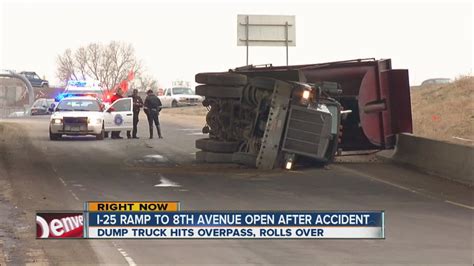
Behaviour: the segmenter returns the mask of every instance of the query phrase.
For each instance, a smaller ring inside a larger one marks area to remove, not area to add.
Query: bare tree
[[[88,60],[88,56],[87,51],[85,47],[80,47],[76,52],[74,55],[77,70],[80,75],[81,80],[82,79],[86,78],[87,74],[86,68]]]
[[[158,81],[151,76],[150,75],[142,74],[138,76],[138,77],[134,83],[133,86],[140,91],[145,91],[149,89],[151,89],[156,92],[158,88]]]
[[[75,74],[76,68],[75,61],[71,50],[67,49],[63,54],[58,56],[57,63],[58,66],[57,73],[58,78],[62,81],[66,81],[70,79],[77,79],[76,72]]]
[[[103,51],[103,49],[99,44],[95,43],[92,43],[87,46],[87,62],[86,67],[88,72],[92,74],[94,79],[100,80],[101,74],[101,55]]]
[[[111,90],[115,88],[120,82],[128,78],[129,73],[133,71],[136,78],[140,76],[142,69],[142,63],[136,58],[133,46],[130,44],[113,41],[108,44],[104,45],[97,43],[92,43],[79,48],[74,53],[68,48],[63,54],[58,56],[57,61],[58,66],[57,71],[57,76],[61,81],[66,82],[70,79],[83,79],[90,78],[98,80],[104,88]]]

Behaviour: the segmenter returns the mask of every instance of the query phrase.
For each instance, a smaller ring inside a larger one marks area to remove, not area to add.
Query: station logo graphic
[[[82,212],[74,212],[66,213],[36,213],[36,238],[83,238],[84,217]]]

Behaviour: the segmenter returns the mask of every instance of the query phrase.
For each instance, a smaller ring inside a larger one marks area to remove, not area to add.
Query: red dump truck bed
[[[358,59],[356,60],[333,62],[317,64],[273,67],[274,66],[256,67],[248,67],[238,68],[233,71],[245,74],[251,77],[264,76],[280,79],[312,83],[320,81],[330,81],[340,83],[343,94],[333,96],[342,104],[344,110],[353,110],[342,123],[342,136],[339,148],[345,151],[380,149],[389,149],[394,147],[396,134],[405,132],[412,133],[412,121],[408,69],[392,69],[390,59],[377,60],[373,59]]]

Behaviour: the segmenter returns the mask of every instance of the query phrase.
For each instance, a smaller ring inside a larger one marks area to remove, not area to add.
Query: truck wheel
[[[48,84],[43,84],[42,87],[44,89],[48,89],[49,88]]]
[[[203,85],[198,85],[200,86],[196,86],[196,94],[199,95],[207,97],[220,98],[239,98],[242,96],[243,86],[234,87],[230,86],[225,86]]]
[[[197,149],[200,149],[204,151],[218,153],[232,153],[238,150],[240,142],[236,141],[221,141],[208,138],[202,138],[204,139],[199,139],[195,141],[195,145]]]
[[[200,162],[215,163],[232,163],[232,153],[219,153],[203,151],[199,151],[197,152],[196,153],[196,161]]]
[[[265,77],[258,77],[251,79],[249,82],[250,85],[254,87],[269,90],[273,90],[275,86],[276,80],[276,79]]]
[[[234,163],[241,164],[252,167],[256,167],[256,162],[257,156],[253,154],[241,152],[235,152],[237,153],[233,153],[233,155],[232,159]]]
[[[108,138],[109,137],[109,133],[110,132],[106,131],[104,133],[104,138]]]
[[[246,85],[247,83],[247,76],[241,74],[225,72],[221,72],[219,73],[200,73],[196,74],[195,79],[197,83],[213,85],[224,85],[224,86],[228,85],[233,86]]]
[[[178,104],[176,100],[173,100],[171,104],[171,107],[176,108],[174,107],[178,107]]]

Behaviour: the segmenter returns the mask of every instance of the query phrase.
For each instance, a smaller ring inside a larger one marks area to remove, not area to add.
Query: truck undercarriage
[[[247,66],[221,73],[200,73],[196,75],[196,82],[202,84],[196,87],[196,94],[206,97],[202,104],[209,110],[203,132],[209,134],[209,138],[196,140],[196,147],[201,150],[196,155],[198,161],[211,162],[231,162],[240,163],[264,169],[270,169],[283,166],[290,168],[297,157],[309,158],[319,163],[328,163],[332,161],[337,152],[394,148],[396,133],[412,132],[408,74],[408,70],[392,70],[390,60],[359,59],[355,60],[309,65],[277,67],[266,65],[262,67],[254,66]]]

